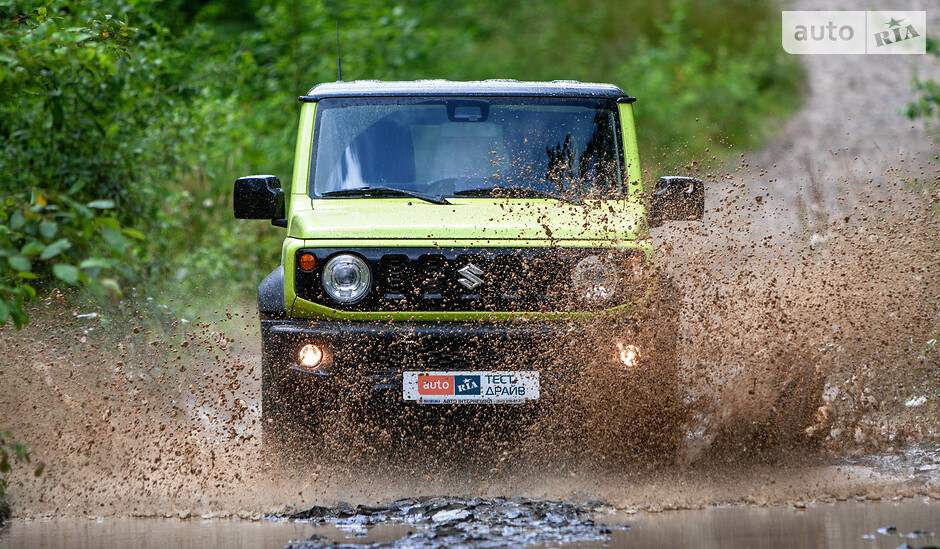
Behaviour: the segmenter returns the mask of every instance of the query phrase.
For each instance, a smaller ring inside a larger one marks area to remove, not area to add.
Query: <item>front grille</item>
[[[323,265],[329,257],[338,253],[356,253],[368,261],[373,272],[375,283],[369,294],[359,303],[347,306],[335,303],[322,292],[318,270],[308,273],[297,270],[295,279],[297,295],[303,299],[340,309],[360,311],[570,311],[588,308],[571,291],[571,271],[578,260],[589,255],[616,255],[619,262],[632,254],[643,253],[633,249],[621,250],[535,248],[440,249],[436,248],[352,249],[301,249],[297,253],[312,253],[317,255],[317,265]],[[617,300],[604,306],[613,306],[634,298],[629,292],[621,292]],[[480,271],[479,275],[460,273],[469,265]]]
[[[417,289],[422,301],[443,302],[445,289],[447,285],[445,278],[448,265],[444,256],[437,254],[427,254],[419,257],[412,272],[411,286]],[[380,263],[385,262],[383,257]]]
[[[388,255],[384,257],[383,265],[386,270],[383,290],[384,294],[384,299],[394,302],[399,302],[405,299],[405,271],[408,260],[407,256],[397,255]]]

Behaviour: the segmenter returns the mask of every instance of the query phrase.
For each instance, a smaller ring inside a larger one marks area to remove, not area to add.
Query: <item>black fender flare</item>
[[[264,319],[272,319],[283,318],[287,317],[284,296],[284,270],[283,266],[279,266],[266,277],[261,283],[258,288],[258,303],[259,315]]]

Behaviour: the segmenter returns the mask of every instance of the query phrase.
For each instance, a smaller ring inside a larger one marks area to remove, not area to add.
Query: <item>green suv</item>
[[[302,105],[292,182],[284,191],[275,176],[249,176],[234,182],[234,209],[237,219],[266,219],[287,230],[279,265],[258,287],[262,340],[262,402],[264,427],[287,425],[317,432],[329,427],[331,406],[353,391],[383,395],[402,406],[534,404],[563,395],[584,365],[584,357],[626,373],[643,371],[653,353],[641,320],[657,294],[648,228],[669,220],[700,220],[704,211],[704,185],[692,178],[666,177],[648,191],[642,182],[631,97],[614,85],[559,81],[542,83],[495,80],[488,81],[338,82],[318,85],[300,99]],[[655,383],[667,383],[660,373],[649,375]],[[597,337],[599,324],[612,326]]]

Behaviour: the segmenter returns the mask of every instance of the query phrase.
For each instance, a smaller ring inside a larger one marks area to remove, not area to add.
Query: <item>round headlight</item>
[[[329,259],[323,267],[322,278],[322,285],[326,294],[335,301],[345,304],[353,304],[359,302],[368,294],[371,284],[371,271],[366,261],[358,256],[350,254],[340,254]]]
[[[620,280],[620,276],[616,267],[597,256],[593,255],[580,260],[575,266],[572,272],[572,278],[573,288],[577,296],[586,301],[593,302],[599,302],[608,300],[616,294]]]

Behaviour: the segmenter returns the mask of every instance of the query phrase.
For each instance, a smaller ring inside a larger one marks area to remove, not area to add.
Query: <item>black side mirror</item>
[[[657,182],[656,186],[650,198],[648,219],[650,227],[657,227],[668,221],[702,221],[704,214],[704,185],[702,181],[693,178],[683,177],[661,177]]]
[[[269,175],[246,176],[238,179],[234,182],[234,217],[240,219],[270,219],[274,225],[280,225],[285,217],[285,198],[278,177]]]

